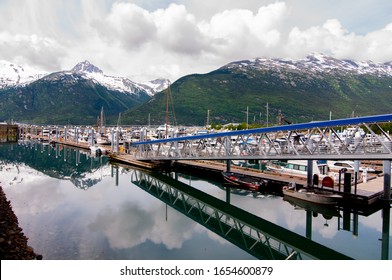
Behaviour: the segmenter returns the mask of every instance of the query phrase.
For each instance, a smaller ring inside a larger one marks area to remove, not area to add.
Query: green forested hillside
[[[334,119],[348,117],[352,115],[359,116],[388,113],[392,112],[392,78],[387,76],[380,77],[368,74],[358,75],[343,73],[335,71],[317,75],[310,75],[288,70],[284,72],[271,70],[250,69],[246,71],[224,67],[216,71],[202,75],[193,75],[185,76],[171,85],[171,95],[177,124],[191,125],[205,125],[207,118],[207,111],[210,110],[210,123],[223,124],[233,122],[245,122],[247,107],[249,122],[265,123],[267,118],[267,110],[266,106],[268,102],[269,122],[276,122],[276,118],[280,109],[286,119],[295,122],[303,122],[328,119],[331,111]],[[146,124],[150,115],[151,124],[160,124],[165,122],[166,92],[161,92],[147,103],[126,112],[123,116],[124,122],[135,124]],[[175,120],[171,116],[171,124]]]
[[[363,68],[351,61],[338,60],[327,57],[318,58],[310,57],[306,60],[294,62],[281,60],[260,60],[233,62],[215,71],[205,74],[195,74],[182,77],[172,84],[170,88],[169,103],[170,123],[176,125],[205,125],[207,121],[207,112],[209,112],[209,124],[245,123],[248,115],[249,124],[265,125],[267,121],[267,102],[268,104],[268,124],[276,124],[279,111],[283,114],[285,119],[295,123],[329,119],[331,111],[333,119],[350,117],[392,113],[392,64],[374,65],[370,64]],[[152,97],[143,91],[133,94],[112,90],[74,73],[66,74],[58,72],[30,84],[13,88],[0,89],[0,121],[11,120],[40,124],[95,124],[100,111],[103,106],[108,124],[115,124],[121,111],[121,124],[128,125],[159,125],[165,123],[166,115],[166,99],[168,91],[157,93]]]
[[[98,116],[102,107],[109,118],[112,115],[117,117],[119,113],[148,100],[150,97],[146,94],[137,95],[125,94],[122,92],[110,90],[89,80],[81,78],[76,75],[66,75],[60,78],[58,77],[49,77],[42,79],[23,87],[4,89],[0,90],[0,120],[14,120],[20,122],[25,122],[39,124],[95,124]]]

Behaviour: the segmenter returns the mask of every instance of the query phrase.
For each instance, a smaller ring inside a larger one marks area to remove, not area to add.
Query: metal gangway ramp
[[[377,160],[390,160],[392,156],[392,140],[390,134],[381,128],[379,124],[392,121],[392,114],[314,122],[237,131],[233,131],[163,139],[148,141],[131,142],[131,152],[136,159],[141,160],[214,160],[263,159],[277,160],[282,159],[303,159],[314,160],[324,159]],[[338,130],[344,127],[350,127],[350,134],[344,137]]]
[[[350,259],[349,257],[326,247],[309,239],[281,227],[221,200],[165,175],[158,173],[154,173],[148,174],[142,171],[134,170],[131,175],[131,182],[188,217],[259,259],[281,260],[284,259],[329,259],[333,260]]]

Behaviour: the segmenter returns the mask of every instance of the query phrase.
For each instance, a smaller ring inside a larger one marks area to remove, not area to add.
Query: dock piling
[[[384,160],[383,163],[384,181],[384,196],[383,198],[387,200],[391,200],[391,161],[389,160]]]

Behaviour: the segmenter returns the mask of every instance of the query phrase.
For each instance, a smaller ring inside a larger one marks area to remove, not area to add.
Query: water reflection
[[[324,259],[349,259],[348,257],[298,235],[230,204],[226,203],[207,194],[163,175],[157,173],[149,174],[135,170],[132,177],[132,182],[151,194],[200,224],[218,234],[227,240],[260,259],[282,259],[293,258],[302,259],[304,255],[311,258]]]
[[[0,153],[0,158],[4,163],[8,165],[8,172],[13,172],[12,176],[15,176],[16,180],[20,177],[18,168],[22,167],[29,167],[53,178],[69,180],[77,187],[86,190],[101,181],[103,177],[108,176],[107,170],[102,170],[109,160],[105,157],[91,157],[88,152],[70,148],[62,145],[57,145],[53,147],[47,143],[39,143],[36,141],[25,140],[15,144],[6,144],[1,146]]]
[[[54,169],[49,171],[46,164],[34,164],[38,171],[19,161],[20,156],[18,151],[16,158],[10,159],[5,164],[2,151],[0,159],[2,167],[11,164],[18,166],[23,165],[23,171],[18,172],[21,178],[27,178],[33,172],[38,172],[27,185],[24,180],[18,185],[7,184],[5,189],[7,196],[13,203],[13,207],[25,232],[36,251],[42,253],[45,259],[221,259],[230,258],[248,259],[252,257],[201,227],[197,224],[175,211],[169,209],[166,220],[165,205],[130,183],[128,170],[117,166],[112,169],[110,165],[105,164],[88,175],[102,178],[85,192],[81,192],[65,173],[59,178],[50,176],[59,172]],[[87,163],[91,159],[82,159],[78,166],[70,168],[67,156],[66,167],[75,179],[85,178],[84,171],[88,170]],[[112,174],[117,178],[117,188],[113,181]],[[14,146],[14,150],[26,148]],[[11,148],[7,146],[7,156]],[[100,172],[109,176],[99,176]],[[37,152],[41,154],[39,145]],[[82,165],[86,168],[81,172]],[[28,159],[29,164],[33,163]]]
[[[20,223],[32,246],[47,259],[249,259],[262,257],[251,252],[243,246],[239,248],[236,241],[229,240],[212,229],[201,224],[177,209],[172,208],[167,201],[161,201],[132,182],[134,169],[116,165],[110,165],[105,157],[98,158],[92,157],[86,152],[63,146],[51,146],[33,142],[0,145],[0,163],[1,183],[8,197],[11,201]],[[224,188],[220,181],[208,181],[187,175],[173,174],[169,184],[176,187],[175,181],[181,182],[211,196],[248,213],[244,214],[268,221],[316,243],[356,259],[389,259],[391,248],[389,241],[390,237],[390,207],[364,215],[340,209],[333,213],[321,211],[285,201],[280,197],[272,195],[253,195],[245,193],[237,193]]]

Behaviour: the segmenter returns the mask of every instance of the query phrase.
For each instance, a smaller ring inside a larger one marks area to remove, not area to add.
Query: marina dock
[[[108,152],[107,155],[111,161],[126,165],[134,166],[140,168],[155,170],[167,170],[165,171],[175,170],[200,176],[214,176],[214,178],[222,178],[221,172],[225,171],[227,167],[226,163],[221,161],[193,160],[159,161],[142,161],[137,159],[131,154],[121,152],[115,153],[111,151],[110,146],[105,146]],[[366,183],[359,179],[356,186],[351,185],[351,193],[343,192],[343,185],[340,190],[336,184],[332,191],[345,197],[345,203],[355,206],[366,207],[372,206],[382,202],[383,192],[383,175],[371,174]],[[231,165],[231,171],[243,174],[252,177],[267,180],[273,184],[278,186],[282,186],[294,183],[300,187],[306,186],[307,182],[307,178],[303,176],[282,174],[264,170],[259,170],[251,168]],[[82,149],[89,150],[90,145],[87,143],[61,139],[57,140],[53,138],[51,140],[47,137],[36,136],[32,139],[40,139],[43,141],[51,141],[52,144],[59,144]],[[372,164],[370,161],[366,164]]]
[[[140,139],[126,140],[120,144],[120,130],[111,128],[105,137],[110,140],[109,145],[99,144],[98,139],[104,134],[97,132],[98,128],[64,127],[35,127],[21,128],[19,132],[20,137],[26,137],[56,144],[61,144],[88,150],[93,146],[101,146],[111,161],[146,169],[185,172],[199,176],[212,176],[223,180],[221,172],[230,170],[251,177],[265,180],[281,187],[294,183],[299,187],[311,185],[310,178],[304,175],[287,174],[264,170],[260,170],[227,164],[233,160],[310,160],[315,161],[320,159],[329,160],[349,160],[364,161],[364,166],[375,169],[380,174],[384,165],[387,175],[369,174],[363,182],[361,177],[356,180],[348,180],[343,187],[343,181],[334,177],[335,186],[329,190],[344,196],[344,203],[365,206],[376,204],[384,200],[390,203],[390,160],[392,141],[389,133],[379,137],[373,132],[370,138],[361,134],[355,133],[345,141],[339,138],[333,128],[337,125],[348,125],[356,127],[353,131],[360,131],[361,127],[369,123],[390,120],[390,115],[294,125],[245,131],[234,131],[202,135],[180,136],[173,136],[167,139],[147,140],[141,134]],[[305,129],[313,129],[313,134],[309,134],[309,139],[300,141],[292,135],[302,135]],[[318,130],[320,139],[312,138]],[[283,138],[285,132],[287,136]]]
[[[203,177],[207,177],[222,178],[221,172],[225,171],[227,167],[225,163],[214,161],[175,161],[170,163],[156,162],[146,162],[135,159],[132,155],[124,154],[110,154],[109,156],[112,161],[124,164],[128,164],[142,168],[163,170],[166,169],[192,174]],[[343,191],[343,185],[340,190],[337,184],[331,190],[335,193],[344,196],[344,204],[359,207],[370,207],[382,203],[383,192],[383,175],[372,174],[366,182],[358,181],[356,187],[353,183],[350,193]],[[279,174],[275,172],[265,171],[232,165],[230,169],[234,172],[240,173],[251,177],[264,179],[277,186],[283,186],[293,182],[300,187],[306,186],[307,182],[307,178],[302,176],[289,175],[285,174]]]

